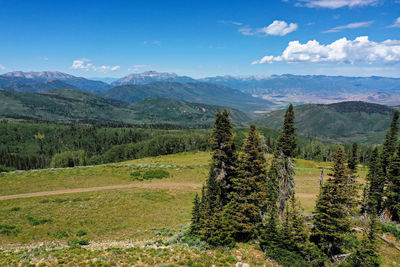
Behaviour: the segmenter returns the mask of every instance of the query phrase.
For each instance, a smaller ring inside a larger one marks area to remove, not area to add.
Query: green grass
[[[260,252],[250,246],[237,248],[229,252],[220,252],[213,250],[208,252],[200,251],[195,252],[188,248],[170,248],[168,257],[156,256],[162,254],[163,248],[143,248],[146,243],[157,244],[158,240],[165,241],[190,222],[192,203],[195,193],[199,192],[208,174],[208,165],[210,161],[210,154],[206,152],[187,152],[179,154],[146,158],[119,163],[80,168],[32,171],[3,174],[0,178],[0,195],[102,186],[107,185],[136,184],[137,188],[98,191],[6,200],[0,202],[0,247],[31,246],[36,247],[42,242],[59,246],[70,244],[80,247],[79,242],[88,243],[87,249],[75,248],[54,248],[49,250],[28,248],[12,252],[0,252],[0,265],[11,265],[19,260],[33,262],[37,261],[38,257],[53,265],[63,262],[72,265],[84,262],[88,265],[100,259],[105,264],[138,264],[146,265],[158,263],[181,265],[187,265],[192,261],[203,266],[218,262],[218,266],[233,265],[229,254],[237,260],[237,250],[241,250],[241,257],[254,266],[265,262]],[[321,169],[325,167],[325,180],[328,176],[330,163],[321,163],[304,160],[296,160],[296,192],[306,213],[312,212],[319,189],[319,180]],[[163,170],[169,173],[169,177],[138,181],[130,173],[138,171],[142,174],[150,170]],[[108,250],[100,249],[95,245],[104,242],[131,242],[136,246],[130,250],[127,246]],[[390,262],[400,262],[398,254],[392,249],[382,244],[386,267],[390,266]],[[360,166],[358,175],[361,182],[365,177],[366,169]]]

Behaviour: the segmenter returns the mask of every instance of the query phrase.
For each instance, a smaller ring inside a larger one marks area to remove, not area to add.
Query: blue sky
[[[360,76],[374,75],[400,77],[400,0],[320,0],[206,1],[189,0],[183,1],[100,1],[42,1],[0,0],[0,73],[17,70],[30,71],[56,70],[86,77],[120,77],[130,73],[151,70],[170,72],[195,77],[222,75],[264,75],[288,73],[297,74],[318,74]]]

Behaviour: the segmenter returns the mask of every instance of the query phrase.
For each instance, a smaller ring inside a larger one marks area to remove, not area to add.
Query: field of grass
[[[52,265],[62,262],[74,265],[78,262],[94,263],[98,261],[106,263],[127,264],[134,262],[144,265],[149,265],[158,263],[193,266],[197,263],[208,266],[212,262],[219,262],[218,266],[231,265],[241,257],[254,264],[267,264],[252,246],[241,247],[242,256],[234,255],[239,248],[219,256],[220,251],[192,251],[188,248],[170,247],[166,251],[163,246],[144,246],[148,244],[161,244],[177,233],[190,222],[192,202],[195,193],[200,191],[208,173],[208,165],[210,161],[210,154],[206,152],[187,153],[146,158],[119,163],[88,167],[19,172],[0,174],[0,196],[25,193],[95,187],[109,185],[132,185],[127,188],[86,192],[66,193],[46,196],[0,200],[0,261],[0,265],[8,265],[12,262],[21,259],[37,263],[43,258]],[[312,212],[319,187],[319,178],[324,167],[326,180],[330,163],[320,163],[304,160],[296,160],[296,192],[306,213]],[[138,181],[131,173],[162,169],[170,174],[167,178]],[[85,248],[59,248],[78,241],[88,241],[90,245]],[[389,262],[400,262],[399,255],[385,247]],[[365,177],[366,169],[361,168],[359,174],[361,180]],[[1,251],[1,249],[11,249],[12,252]],[[36,248],[44,244],[46,248]]]

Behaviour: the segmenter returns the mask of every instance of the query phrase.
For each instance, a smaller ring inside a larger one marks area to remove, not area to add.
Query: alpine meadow
[[[97,266],[216,267],[220,266],[345,267],[400,266],[400,4],[397,0],[238,0],[94,1],[0,0],[0,133],[0,266]]]

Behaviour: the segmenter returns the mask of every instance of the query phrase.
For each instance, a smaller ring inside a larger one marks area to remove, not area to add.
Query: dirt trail
[[[131,184],[115,185],[95,187],[85,188],[66,189],[62,190],[48,191],[28,193],[18,194],[12,195],[0,196],[0,201],[4,200],[35,197],[43,196],[47,196],[72,193],[91,192],[96,191],[111,190],[131,188],[147,188],[172,189],[195,188],[200,188],[202,184],[192,183],[185,183],[163,182],[155,182],[153,183],[141,183]]]

